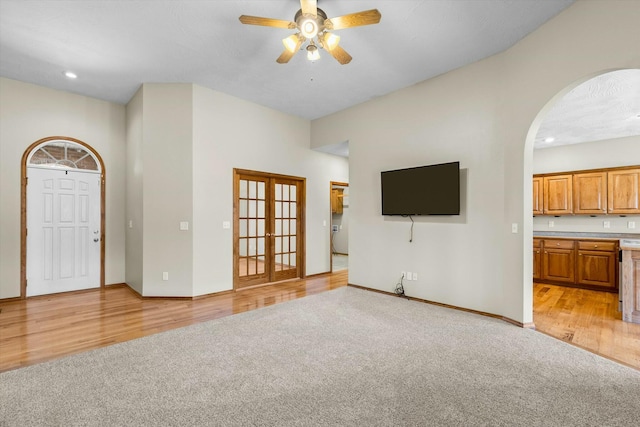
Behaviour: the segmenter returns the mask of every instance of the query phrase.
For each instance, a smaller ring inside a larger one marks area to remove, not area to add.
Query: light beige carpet
[[[521,329],[498,320],[353,288],[341,289],[163,333],[57,360],[0,374],[0,426],[10,426],[403,426],[636,426],[640,415],[640,373],[534,331]]]

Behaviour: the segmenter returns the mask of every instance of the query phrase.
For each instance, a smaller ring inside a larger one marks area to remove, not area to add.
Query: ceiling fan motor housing
[[[298,28],[298,29],[305,38],[311,39],[321,32],[325,30],[325,22],[327,19],[327,15],[322,9],[318,8],[316,16],[308,14],[303,14],[301,8],[296,14],[294,20]]]

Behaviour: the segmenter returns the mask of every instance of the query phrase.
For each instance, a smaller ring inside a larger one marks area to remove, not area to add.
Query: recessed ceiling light
[[[549,143],[554,142],[555,140],[555,138],[553,137],[549,137],[545,138],[544,142]]]
[[[74,73],[70,71],[67,71],[64,73],[67,78],[72,79],[76,79],[77,77],[78,76]]]

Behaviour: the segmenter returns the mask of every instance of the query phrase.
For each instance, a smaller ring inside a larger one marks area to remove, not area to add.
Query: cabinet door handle
[[[597,246],[599,245],[594,245],[595,248],[599,247]]]
[[[579,252],[579,256],[582,256],[584,254],[580,253]]]
[[[560,243],[557,243],[557,246],[560,246]]]

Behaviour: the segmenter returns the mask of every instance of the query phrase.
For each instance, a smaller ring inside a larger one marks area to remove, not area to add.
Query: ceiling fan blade
[[[296,23],[291,21],[260,17],[244,15],[240,15],[239,19],[241,23],[251,25],[255,25],[271,27],[289,29],[296,29]]]
[[[308,15],[317,16],[317,0],[300,0],[302,13]]]
[[[349,63],[352,59],[351,55],[348,54],[343,48],[339,46],[335,46],[332,50],[327,50],[340,64],[344,65]]]
[[[376,9],[359,12],[329,19],[325,21],[325,27],[330,30],[336,30],[360,26],[367,25],[376,24],[380,22],[381,16],[380,12]]]
[[[297,51],[297,50],[292,52],[287,49],[285,49],[281,55],[277,58],[276,62],[281,64],[285,64],[289,62],[292,57],[294,56]]]

